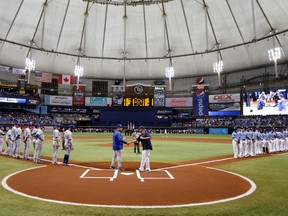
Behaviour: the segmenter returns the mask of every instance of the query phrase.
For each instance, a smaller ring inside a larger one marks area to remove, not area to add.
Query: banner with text
[[[192,97],[183,98],[185,97],[181,98],[166,98],[166,107],[192,107]]]
[[[209,95],[209,116],[236,116],[240,115],[240,94],[220,94],[216,95]]]
[[[208,115],[208,103],[209,89],[209,85],[192,85],[193,97],[193,98],[194,116],[199,116]]]
[[[73,105],[76,106],[84,106],[85,104],[85,98],[84,94],[85,90],[85,86],[83,86],[79,85],[77,90],[77,86],[73,86],[74,93],[73,94]]]
[[[103,107],[103,106],[105,107],[111,104],[111,98],[99,97],[86,97],[85,100],[85,106],[98,106]]]
[[[51,105],[68,106],[73,106],[73,97],[71,96],[57,96],[45,95],[44,97],[44,101],[45,105]]]
[[[213,95],[209,95],[209,103],[225,103],[240,102],[240,94],[238,93],[236,94],[221,94]]]
[[[154,106],[157,107],[164,107],[165,105],[165,92],[164,87],[155,87],[154,90]]]
[[[123,86],[112,86],[113,97],[112,101],[112,105],[115,106],[123,106]]]

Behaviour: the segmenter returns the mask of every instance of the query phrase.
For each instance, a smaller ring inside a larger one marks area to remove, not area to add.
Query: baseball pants
[[[41,154],[43,143],[44,142],[38,139],[35,141],[34,159],[35,164],[36,163],[40,163],[41,155]]]
[[[150,170],[150,151],[152,150],[143,150],[142,153],[142,158],[140,166],[140,171],[143,171],[145,166],[146,166],[146,170]]]
[[[281,151],[280,150],[280,140],[281,139],[277,138],[275,140],[275,152]]]
[[[6,144],[7,142],[7,146],[5,150],[4,154],[10,156],[12,155],[12,140],[11,139],[7,139]]]
[[[239,145],[238,141],[233,139],[232,142],[233,150],[234,154],[234,158],[238,158],[239,152]]]
[[[31,142],[30,138],[29,138],[24,142],[24,146],[23,159],[27,160],[29,157],[30,148]]]
[[[270,152],[275,152],[276,151],[275,146],[275,142],[276,144],[275,140],[270,140],[269,145]]]
[[[121,168],[122,166],[122,150],[114,150],[114,154],[112,158],[111,166],[116,167],[114,166],[116,161],[117,159],[118,164],[118,168]]]
[[[255,151],[256,141],[254,140],[249,141],[251,142],[250,149],[250,156],[255,156]]]
[[[284,151],[285,149],[285,139],[280,139],[280,151]]]
[[[58,156],[59,148],[60,147],[59,142],[55,141],[53,143],[53,149],[52,162],[53,164],[57,164],[57,160]]]
[[[16,140],[15,141],[14,146],[13,157],[18,158],[19,158],[20,148],[21,141],[22,140],[18,139]]]
[[[244,156],[244,153],[246,145],[246,140],[240,140],[239,151],[238,157],[241,158]]]
[[[2,150],[4,142],[4,138],[0,138],[0,154],[2,154]]]
[[[287,152],[288,148],[288,137],[286,138],[285,139],[285,149]]]

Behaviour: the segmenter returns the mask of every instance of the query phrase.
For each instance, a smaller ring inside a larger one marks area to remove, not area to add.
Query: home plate
[[[121,172],[121,174],[127,176],[135,174],[132,172]]]

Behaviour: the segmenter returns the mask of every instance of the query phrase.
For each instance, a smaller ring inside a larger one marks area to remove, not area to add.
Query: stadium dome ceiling
[[[25,68],[25,58],[29,57],[36,60],[36,70],[61,74],[74,74],[74,68],[77,63],[84,67],[84,77],[104,79],[161,79],[165,78],[165,68],[173,65],[175,72],[175,78],[213,74],[213,62],[224,60],[224,71],[233,71],[256,66],[271,64],[268,57],[268,50],[277,47],[281,47],[282,56],[281,61],[287,61],[288,45],[288,0],[282,0],[119,0],[0,0],[0,64],[21,68]]]

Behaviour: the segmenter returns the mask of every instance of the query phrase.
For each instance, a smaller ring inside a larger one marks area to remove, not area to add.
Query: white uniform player
[[[15,123],[11,130],[11,142],[12,140],[11,145],[11,155],[9,156],[14,157],[15,155],[15,142],[17,127],[16,128],[17,123]]]
[[[4,143],[4,135],[5,137],[4,127],[2,126],[0,126],[0,154],[2,154],[2,150]]]
[[[288,128],[285,128],[287,129],[283,132],[285,140],[285,149],[284,147],[285,151],[288,151]]]
[[[31,141],[31,131],[29,127],[30,126],[28,123],[27,127],[25,127],[23,134],[24,149],[23,154],[23,159],[25,160],[29,160],[29,156]]]
[[[64,135],[65,143],[65,147],[66,151],[64,156],[63,163],[66,166],[70,165],[68,164],[71,151],[74,149],[73,144],[72,132],[71,131],[76,128],[75,127],[74,125],[69,125],[69,128],[65,131]]]
[[[19,159],[20,157],[20,148],[22,136],[22,130],[21,126],[23,125],[17,124],[16,129],[15,136],[14,149],[14,153],[13,157],[16,157],[14,158]]]
[[[234,158],[238,158],[239,152],[239,146],[240,142],[239,138],[239,134],[238,134],[236,129],[235,129],[232,134],[231,137],[232,135],[232,145],[234,154]]]
[[[60,135],[61,137],[59,130],[60,126],[61,125],[57,124],[56,123],[55,128],[53,132],[53,148],[52,163],[53,164],[55,165],[58,164],[57,160],[60,144]]]
[[[36,124],[37,131],[35,137],[35,144],[34,159],[34,163],[42,163],[40,162],[41,158],[41,153],[44,140],[44,134],[41,128],[41,126],[37,125]]]
[[[38,130],[38,128],[37,130],[38,124],[36,124],[30,128],[31,132],[31,137],[33,137],[32,142],[34,150],[35,152],[35,143],[36,141],[35,136]]]
[[[7,146],[4,153],[5,155],[12,156],[12,137],[11,132],[12,134],[11,129],[13,127],[10,127],[6,134],[5,140],[7,145]]]

